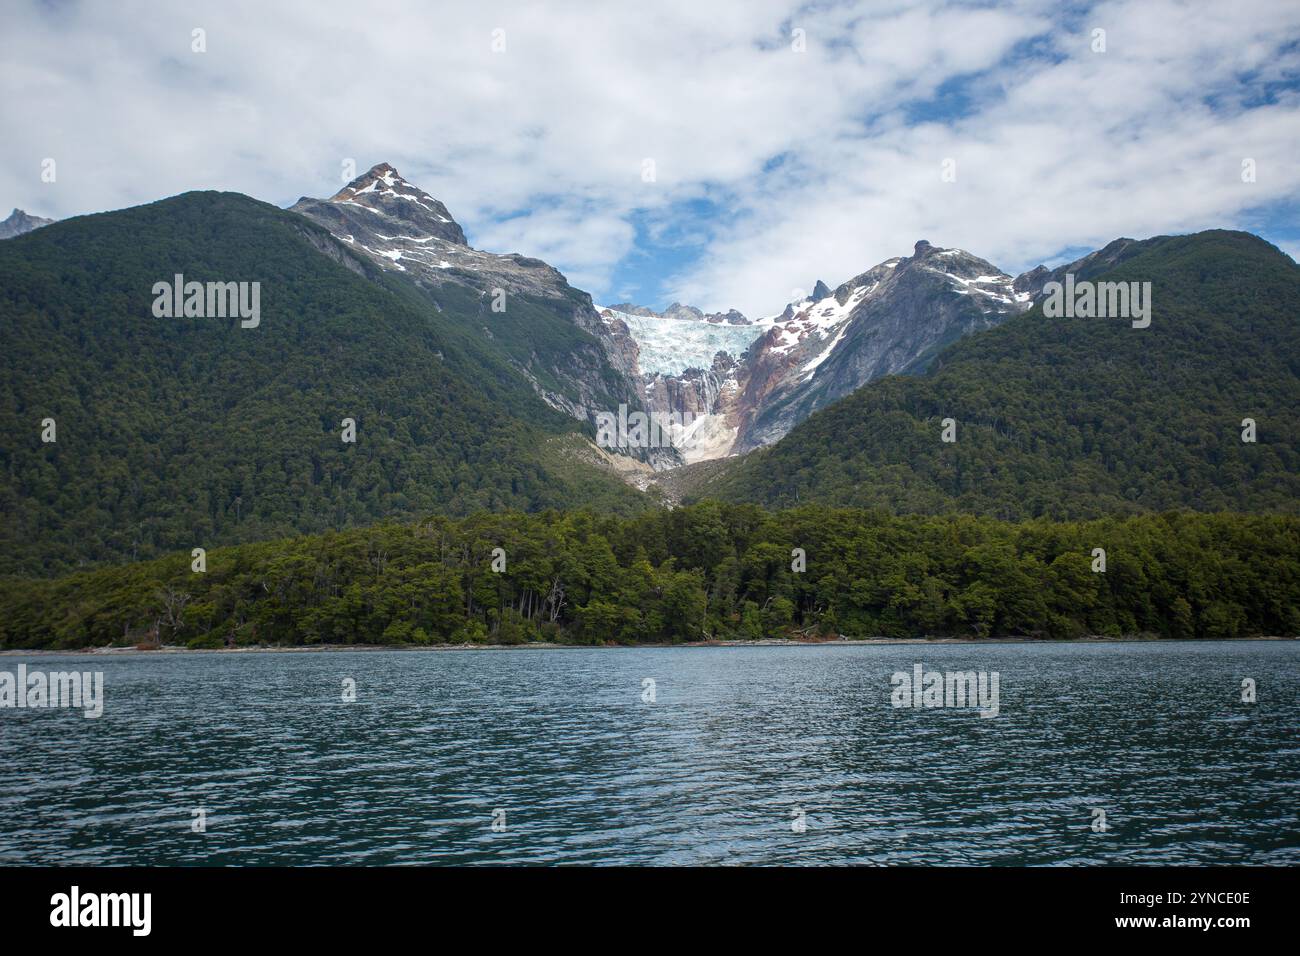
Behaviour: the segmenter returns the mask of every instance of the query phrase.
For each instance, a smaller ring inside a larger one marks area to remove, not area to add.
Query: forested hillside
[[[297,215],[234,193],[191,193],[145,206],[61,222],[0,244],[0,553],[0,573],[49,573],[101,562],[140,559],[171,551],[264,539],[426,514],[589,505],[617,510],[640,509],[644,498],[612,477],[556,455],[552,437],[579,426],[541,402],[526,381],[466,330],[469,323],[485,324],[486,305],[472,289],[447,287],[437,306]],[[177,274],[189,281],[260,282],[260,324],[245,329],[236,318],[156,318],[153,285]],[[525,324],[537,304],[512,300],[506,321]],[[356,443],[342,441],[343,419],[355,421]],[[42,442],[45,419],[54,419],[56,441]]]
[[[754,507],[707,504],[622,518],[588,512],[477,515],[460,521],[444,518],[213,550],[202,573],[194,572],[189,554],[41,580],[0,580],[0,647],[76,647],[160,642],[205,647],[269,644],[416,644],[546,639],[588,643],[625,643],[825,635],[917,637],[922,635],[1075,637],[1089,634],[1205,638],[1300,634],[1300,517],[1166,514],[1072,523],[1005,523],[971,516],[909,517],[815,507],[772,513]]]
[[[806,420],[770,449],[756,452],[693,487],[692,494],[780,507],[817,503],[929,514],[967,512],[1009,519],[1032,517],[1081,518],[1187,508],[1205,510],[1300,512],[1300,268],[1270,244],[1246,233],[1213,231],[1127,244],[1117,265],[1095,279],[1152,283],[1152,316],[1149,328],[1135,328],[1124,318],[1046,318],[1040,306],[998,327],[961,340],[942,353],[927,375],[880,379]],[[1256,422],[1256,443],[1242,442],[1243,418]],[[956,420],[955,443],[940,441],[946,417]]]

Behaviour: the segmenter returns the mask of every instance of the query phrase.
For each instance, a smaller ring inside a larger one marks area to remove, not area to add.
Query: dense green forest
[[[1175,513],[1068,523],[1006,523],[972,516],[902,517],[875,512],[808,507],[780,512],[711,502],[625,517],[578,512],[481,514],[458,520],[447,517],[212,550],[202,574],[193,570],[190,554],[75,573],[55,580],[0,580],[0,647],[77,647],[156,642],[204,647],[311,644],[412,644],[549,640],[595,644],[827,635],[910,637],[924,635],[1077,637],[1090,634],[1206,638],[1300,634],[1300,517]],[[1105,550],[1105,571],[1096,570],[1097,548]]]
[[[506,348],[523,348],[520,328],[539,330],[566,348],[585,335],[555,311],[564,305],[512,296],[507,312],[487,318],[487,300],[460,285],[439,290],[437,308],[414,288],[345,250],[322,229],[301,217],[235,193],[191,193],[141,207],[73,219],[0,243],[0,556],[0,573],[47,574],[99,563],[146,558],[193,546],[255,541],[440,512],[461,516],[479,510],[533,510],[584,505],[627,514],[645,507],[645,496],[562,451],[566,434],[580,426],[542,403],[500,350],[495,351],[472,330],[494,321]],[[261,282],[261,323],[242,329],[237,318],[155,318],[152,287],[178,273],[188,280]],[[356,444],[341,441],[344,417],[356,421]],[[57,441],[43,444],[41,422],[54,418]]]
[[[772,449],[699,470],[698,496],[730,498],[667,511],[586,461],[578,424],[538,400],[521,366],[561,393],[562,352],[591,345],[564,312],[574,304],[516,297],[505,316],[487,320],[485,299],[464,285],[423,291],[350,253],[305,219],[240,195],[196,192],[134,209],[62,222],[0,244],[0,601],[0,647],[75,647],[158,642],[197,646],[552,641],[633,643],[844,635],[1239,637],[1300,634],[1300,430],[1294,418],[1300,355],[1300,269],[1259,238],[1221,231],[1131,244],[1104,279],[1153,283],[1152,326],[1134,330],[1126,319],[1046,319],[1039,309],[945,349],[925,375],[884,378],[809,418]],[[179,272],[188,279],[261,282],[261,325],[244,330],[237,319],[154,318],[152,285]],[[206,572],[191,571],[191,548],[208,548]],[[1258,442],[1241,442],[1241,419],[1255,419]],[[943,418],[957,420],[957,442],[939,440]],[[44,418],[56,420],[57,442],[40,441]],[[355,420],[356,443],[341,441],[343,418]],[[1105,572],[1093,570],[1095,548],[1106,551]],[[496,336],[474,332],[493,320]]]
[[[805,503],[882,508],[901,513],[973,513],[1008,519],[1043,517],[1070,519],[1189,508],[1199,511],[1300,512],[1300,267],[1263,240],[1245,233],[1214,231],[1179,237],[1162,237],[1129,245],[1121,263],[1096,279],[1153,283],[1151,327],[1137,330],[1125,318],[1046,318],[1038,307],[996,328],[965,338],[944,351],[925,375],[879,379],[804,421],[773,447],[707,472],[695,495],[784,507]],[[944,418],[956,420],[956,442],[940,441]],[[1255,420],[1257,443],[1242,442],[1242,420]]]

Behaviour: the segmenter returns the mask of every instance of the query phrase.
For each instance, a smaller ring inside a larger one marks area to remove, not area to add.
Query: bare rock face
[[[645,396],[648,406],[655,410],[676,413],[688,420],[711,413],[717,401],[721,388],[721,382],[712,371],[692,368],[687,370],[681,376],[655,375],[649,377],[645,385]]]
[[[640,375],[638,362],[640,354],[640,346],[625,321],[606,312],[599,315],[601,330],[595,334],[604,342],[610,363],[631,381],[639,381]]]
[[[645,375],[645,405],[658,414],[670,416],[672,423],[680,422],[682,427],[676,434],[675,449],[682,464],[727,456],[731,452],[737,433],[737,402],[740,392],[737,375],[741,365],[728,352],[717,352],[709,369],[689,367],[679,375]]]
[[[729,381],[733,382],[737,363],[728,353],[718,352],[710,369],[689,368],[679,375],[652,374],[645,376],[644,393],[647,405],[654,410],[679,414],[687,421],[711,414],[718,410]]]
[[[7,219],[0,221],[0,240],[4,239],[13,238],[54,222],[55,220],[30,215],[22,210],[15,208]]]

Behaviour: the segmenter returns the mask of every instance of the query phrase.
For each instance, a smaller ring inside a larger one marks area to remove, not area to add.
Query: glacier
[[[716,352],[723,351],[738,359],[769,326],[771,322],[748,325],[732,325],[682,319],[636,315],[598,306],[597,310],[603,317],[611,316],[624,322],[640,349],[639,368],[643,375],[668,375],[679,376],[688,368],[711,369]],[[605,318],[607,324],[612,320]]]

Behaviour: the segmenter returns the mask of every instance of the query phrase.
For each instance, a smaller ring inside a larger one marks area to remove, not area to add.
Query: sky
[[[97,2],[6,0],[0,42],[0,204],[56,219],[139,204],[194,189],[232,189],[278,205],[337,192],[347,171],[389,161],[411,182],[443,201],[477,248],[542,257],[602,303],[629,301],[661,308],[673,301],[768,316],[821,279],[834,286],[885,259],[910,253],[917,239],[970,251],[1010,273],[1067,260],[1114,239],[1232,227],[1254,232],[1300,258],[1300,3],[1295,0],[1176,0],[794,3],[783,0],[658,0],[651,2],[251,2]]]

